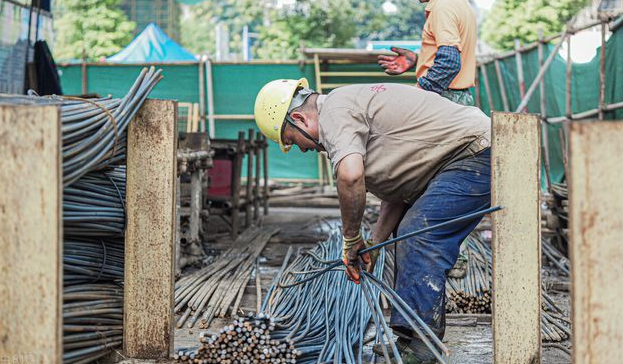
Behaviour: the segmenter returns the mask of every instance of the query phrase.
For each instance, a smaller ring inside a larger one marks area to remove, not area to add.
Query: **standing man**
[[[417,60],[416,75],[418,81],[417,86],[423,89],[437,93],[459,104],[473,106],[475,102],[468,89],[474,85],[476,66],[477,27],[476,16],[468,0],[419,0],[423,3],[428,3],[425,9],[426,20],[422,32],[422,44],[418,60],[415,53],[405,49],[392,47],[392,51],[396,52],[399,56],[378,56],[378,62],[387,74],[394,75],[402,74],[414,67]]]
[[[306,79],[294,80],[275,80],[264,86],[255,100],[255,120],[260,130],[267,138],[277,142],[283,152],[288,152],[294,144],[303,152],[311,150],[328,152],[336,178],[342,223],[343,257],[349,278],[359,284],[361,263],[370,268],[374,258],[365,253],[360,259],[357,252],[365,246],[385,241],[397,225],[402,234],[447,221],[464,214],[475,212],[488,207],[490,203],[490,119],[477,108],[458,105],[432,92],[401,84],[360,84],[338,88],[326,95],[320,95],[309,89]],[[446,274],[456,261],[462,241],[478,224],[477,220],[452,225],[410,238],[396,245],[397,253],[396,291],[420,316],[441,339],[445,333],[445,292]],[[412,332],[410,326],[397,311],[393,311],[390,324],[399,337],[398,344],[404,364],[435,362],[433,355]],[[366,190],[382,200],[379,219],[369,241],[362,239],[361,224],[366,201]]]

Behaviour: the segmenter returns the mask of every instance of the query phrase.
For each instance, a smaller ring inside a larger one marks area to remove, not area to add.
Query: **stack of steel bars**
[[[125,159],[126,145],[126,132],[127,127],[140,108],[150,92],[162,78],[161,71],[152,67],[148,70],[144,68],[126,95],[121,99],[115,99],[110,97],[90,100],[60,97],[62,102],[61,111],[63,142],[63,171],[64,185],[68,186],[90,171],[105,169],[110,165],[122,164]]]
[[[360,286],[347,280],[342,267],[334,268],[341,257],[341,230],[337,227],[332,230],[328,240],[298,256],[288,265],[292,249],[288,251],[283,264],[265,297],[257,320],[249,320],[250,328],[238,332],[236,324],[211,337],[197,350],[177,352],[179,361],[191,363],[264,363],[268,362],[283,363],[323,363],[327,362],[363,363],[363,346],[370,340],[366,334],[370,320],[375,324],[374,337],[383,347],[386,362],[390,363],[389,351],[394,353],[396,362],[401,363],[397,350],[379,304],[379,293],[383,293],[392,304],[404,315],[421,338],[435,354],[442,364],[446,361],[440,355],[448,350],[405,302],[381,279],[384,268],[385,254],[382,250],[373,274],[363,274]],[[266,356],[262,359],[255,356],[239,361],[240,353],[255,353],[258,344],[246,337],[246,332],[265,328],[267,322],[263,319],[268,319],[269,326],[274,324],[274,330],[269,330],[269,336],[265,336],[261,352]],[[285,356],[285,361],[278,355],[285,349],[296,354],[296,358]],[[230,341],[224,343],[223,334]]]
[[[447,278],[446,291],[447,298],[446,311],[450,313],[491,313],[491,298],[492,258],[490,245],[483,240],[478,232],[474,232],[468,236],[463,244],[466,244],[466,253],[468,257],[468,263],[465,278]],[[570,322],[563,311],[543,288],[542,293],[542,300],[543,304],[541,320],[542,322],[541,329],[543,340],[548,341],[559,341],[566,340],[570,335]],[[545,255],[559,258],[563,256],[560,252],[552,252],[554,248],[543,239],[543,251]]]
[[[116,347],[120,347],[122,342],[123,324],[123,288],[116,284],[97,281],[93,283],[88,283],[65,286],[63,296],[63,363],[86,363],[91,362],[107,354]]]
[[[125,166],[119,166],[112,170],[91,172],[63,189],[63,205],[64,235],[69,236],[85,237],[94,236],[100,237],[105,236],[110,237],[123,236],[125,225],[125,210],[124,206],[125,194]]]
[[[491,250],[488,244],[483,241],[478,234],[470,234],[462,244],[466,244],[467,264],[466,274],[464,278],[454,278],[450,277],[447,279],[446,288],[447,301],[446,308],[447,312],[462,313],[485,313],[490,312],[491,300],[491,273],[492,269],[491,264]]]
[[[554,246],[549,239],[542,238],[541,240],[542,252],[545,259],[551,263],[562,275],[566,276],[570,276],[570,262],[559,249]]]
[[[63,308],[64,354],[63,359],[65,363],[80,363],[89,362],[102,356],[121,344],[123,317],[123,290],[122,285],[124,270],[124,242],[123,238],[125,219],[125,166],[120,166],[113,170],[89,172],[78,180],[65,188],[63,206],[65,235],[64,240],[63,259],[64,303]]]
[[[567,315],[546,292],[544,287],[542,293],[541,327],[542,341],[563,341],[570,338],[571,334],[571,323]]]
[[[63,177],[64,181],[63,202],[64,247],[63,256],[64,283],[63,308],[63,363],[88,363],[104,356],[121,345],[123,324],[123,290],[125,210],[125,171],[126,129],[149,93],[161,78],[161,70],[148,69],[143,69],[125,97],[117,99],[111,97],[88,100],[55,96],[49,97],[61,103],[61,114],[63,142]]]
[[[552,207],[552,212],[558,219],[558,227],[556,228],[556,232],[560,240],[561,246],[563,249],[567,249],[566,247],[568,240],[568,190],[566,182],[560,183],[553,183],[551,187],[554,200],[554,204]]]
[[[284,342],[272,339],[271,335],[275,328],[275,323],[273,319],[267,318],[262,315],[254,318],[252,314],[248,317],[234,319],[233,324],[222,328],[218,335],[207,336],[202,332],[199,339],[203,345],[196,350],[180,350],[175,353],[174,358],[182,362],[195,363],[226,363],[230,362],[245,363],[259,363],[294,364],[299,353],[291,341]]]
[[[212,320],[216,317],[225,317],[229,312],[233,317],[237,312],[248,281],[255,270],[255,275],[259,274],[255,264],[262,250],[273,235],[277,234],[278,229],[270,228],[260,228],[253,226],[243,232],[233,244],[234,247],[226,251],[208,266],[178,280],[175,285],[175,312],[181,315],[178,320],[176,327],[180,328],[186,323],[190,329],[200,320],[200,328],[207,328]]]

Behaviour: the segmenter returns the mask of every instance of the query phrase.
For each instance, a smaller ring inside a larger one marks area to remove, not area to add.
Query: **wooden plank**
[[[17,105],[0,105],[0,358],[3,363],[60,363],[62,354],[62,173],[61,155],[62,145],[58,106]]]
[[[211,139],[215,138],[215,121],[216,119],[214,113],[214,93],[213,88],[212,65],[212,61],[208,58],[205,62],[208,100],[208,130]],[[200,127],[199,131],[205,132],[205,120],[202,115]]]
[[[521,100],[523,100],[525,95],[525,85],[523,67],[521,48],[519,40],[515,38],[515,56],[517,72],[517,79],[519,83],[519,88]],[[521,112],[527,111],[527,107],[522,110],[518,110]]]
[[[591,124],[573,123],[570,128],[570,171],[569,175],[570,191],[570,244],[572,276],[573,352],[574,364],[593,363],[619,363],[623,355],[623,284],[621,280],[623,273],[623,247],[621,243],[623,239],[623,187],[621,186],[619,174],[623,167],[623,161],[620,157],[623,153],[623,122],[596,122]]]
[[[316,91],[321,94],[322,94],[323,90],[322,80],[321,79],[320,62],[318,54],[314,54],[314,67],[315,75],[316,87]]]
[[[493,255],[493,303],[494,363],[499,364],[528,364],[540,362],[540,311],[541,307],[540,278],[541,259],[540,248],[540,205],[539,201],[540,185],[540,128],[538,116],[527,114],[493,113],[492,122],[492,206],[501,205],[506,208],[492,215],[493,229],[492,251]]]
[[[506,92],[504,80],[501,70],[500,62],[496,59],[494,62],[495,69],[498,82],[498,86],[502,100],[503,106],[503,111],[507,112],[510,110],[509,107]]]
[[[127,187],[126,197],[127,219],[125,250],[124,351],[128,357],[151,359],[167,357],[173,348],[173,298],[174,268],[175,210],[177,126],[177,102],[168,100],[147,100],[128,128]]]
[[[245,196],[246,200],[245,207],[245,226],[248,227],[252,224],[252,208],[254,201],[253,202],[254,197],[253,192],[254,185],[253,166],[254,155],[255,131],[254,129],[248,129],[247,154],[247,169],[246,188],[246,192]]]

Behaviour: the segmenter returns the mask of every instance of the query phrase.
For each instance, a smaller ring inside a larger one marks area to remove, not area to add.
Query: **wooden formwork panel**
[[[61,333],[62,323],[62,172],[61,157],[62,143],[59,111],[57,106],[17,105],[0,105],[0,361],[9,363],[60,363],[62,354]]]
[[[174,273],[175,213],[177,133],[176,127],[177,117],[177,102],[168,100],[147,100],[130,125],[128,131],[127,180],[126,198],[127,224],[125,246],[124,333],[124,351],[129,357],[150,359],[168,357],[173,349],[173,295]]]
[[[569,176],[570,230],[570,245],[572,276],[573,362],[579,364],[623,363],[623,190],[620,174],[623,170],[623,122],[618,122],[571,123],[569,136],[570,170]]]
[[[540,121],[537,115],[506,113],[493,113],[492,122],[492,177],[491,194],[493,206],[500,205],[505,209],[492,214],[493,232],[492,250],[493,256],[493,306],[494,363],[499,364],[531,364],[540,362],[540,319],[541,301],[540,271],[541,267],[540,236]]]

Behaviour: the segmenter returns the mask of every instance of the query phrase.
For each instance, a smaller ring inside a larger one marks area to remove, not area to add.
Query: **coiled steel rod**
[[[235,361],[244,358],[241,362],[258,363],[270,362],[275,363],[362,363],[364,338],[371,320],[375,323],[378,341],[392,341],[390,330],[385,323],[379,301],[381,291],[407,317],[413,328],[429,346],[441,363],[445,363],[442,354],[448,350],[415,313],[397,295],[390,287],[382,283],[386,250],[382,249],[373,274],[366,273],[362,278],[362,285],[356,285],[346,279],[342,267],[334,267],[311,280],[307,278],[321,267],[336,260],[341,254],[341,230],[337,227],[332,230],[329,239],[307,252],[298,256],[289,264],[287,258],[268,291],[262,305],[263,311],[254,319],[250,318],[250,331],[264,330],[266,325],[265,319],[269,320],[271,329],[260,338],[265,340],[261,344],[270,343],[267,352],[277,352],[276,348],[286,345],[296,357],[266,357],[246,356],[248,352],[254,353],[258,346],[236,330],[225,328],[220,334],[212,336],[198,349],[178,352],[176,357],[182,362],[195,363],[210,363]],[[395,346],[389,343],[397,363],[401,362]],[[234,326],[239,325],[240,320],[236,320]]]
[[[143,69],[126,95],[121,99],[106,98],[91,100],[76,99],[59,96],[51,96],[52,99],[60,99],[63,140],[63,171],[64,187],[69,186],[90,171],[102,169],[125,160],[126,129],[151,91],[162,77],[161,71],[152,67]]]

